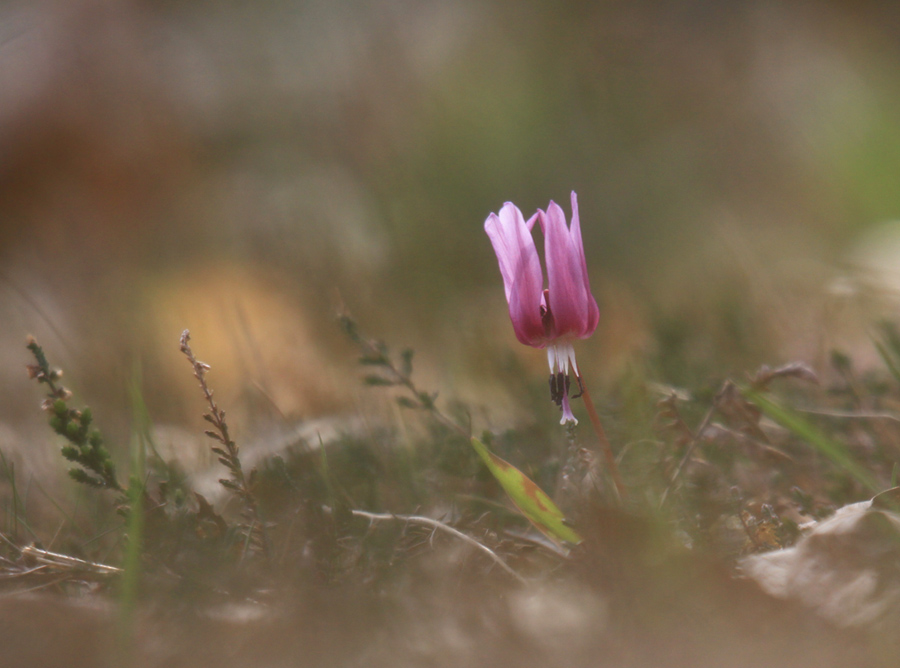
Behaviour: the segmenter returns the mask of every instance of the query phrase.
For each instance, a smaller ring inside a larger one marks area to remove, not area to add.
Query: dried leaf
[[[768,436],[760,428],[759,423],[762,413],[759,407],[748,401],[743,395],[738,387],[732,381],[726,381],[716,398],[716,409],[734,423],[738,424],[740,429],[748,433],[761,442],[768,443]]]
[[[871,503],[872,509],[879,509],[897,511],[900,507],[900,487],[893,487],[874,496]]]
[[[196,492],[193,492],[198,503],[198,509],[197,516],[199,520],[207,519],[212,521],[216,526],[222,535],[226,534],[228,528],[227,524],[222,516],[218,514],[204,496]]]
[[[766,365],[759,368],[751,382],[752,388],[760,390],[765,390],[772,381],[779,378],[791,377],[815,384],[819,384],[819,380],[816,374],[809,366],[802,362],[794,362],[772,369]]]
[[[886,557],[893,563],[900,537],[900,516],[890,511],[873,507],[873,503],[866,501],[844,506],[828,519],[818,523],[793,547],[748,557],[741,561],[740,566],[744,575],[754,580],[770,595],[800,602],[838,626],[870,629],[882,623],[893,629],[900,613],[900,581],[893,566],[886,568]]]

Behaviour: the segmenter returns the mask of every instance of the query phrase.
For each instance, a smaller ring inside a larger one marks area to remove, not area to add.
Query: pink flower
[[[563,210],[551,200],[546,212],[540,210],[526,222],[520,210],[508,201],[498,214],[491,213],[485,222],[485,230],[491,240],[500,268],[515,334],[521,343],[538,348],[547,348],[550,371],[551,396],[563,412],[562,422],[576,422],[569,404],[569,364],[581,385],[571,341],[589,337],[598,326],[599,310],[590,290],[579,220],[576,193],[571,192],[572,226],[567,227]],[[543,234],[548,287],[544,288],[544,277],[532,235],[533,224],[539,220]]]

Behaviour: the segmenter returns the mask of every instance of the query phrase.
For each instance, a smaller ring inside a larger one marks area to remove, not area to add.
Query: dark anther
[[[557,406],[561,407],[564,396],[568,393],[569,385],[569,380],[567,375],[562,372],[558,372],[558,373],[550,375],[550,381],[551,398]]]

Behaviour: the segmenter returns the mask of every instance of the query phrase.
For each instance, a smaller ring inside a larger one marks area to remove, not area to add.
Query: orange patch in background
[[[209,381],[218,399],[226,405],[250,397],[254,403],[270,404],[270,410],[284,417],[307,417],[337,408],[341,403],[338,390],[340,381],[326,351],[316,339],[308,324],[313,316],[300,303],[247,266],[218,262],[213,265],[152,279],[144,293],[145,342],[161,366],[161,373],[182,396],[199,392],[188,364],[178,350],[178,340],[183,329],[191,330],[192,345],[198,358],[211,366]]]

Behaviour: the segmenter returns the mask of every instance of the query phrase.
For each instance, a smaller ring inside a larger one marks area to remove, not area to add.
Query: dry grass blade
[[[40,564],[58,569],[85,572],[100,575],[119,575],[123,573],[123,569],[98,562],[93,562],[38,548],[34,546],[25,546],[21,551],[24,558],[33,560]]]

